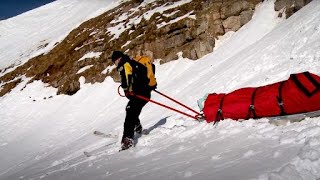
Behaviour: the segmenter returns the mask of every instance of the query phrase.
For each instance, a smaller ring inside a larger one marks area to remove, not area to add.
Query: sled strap
[[[224,120],[223,112],[222,108],[224,100],[225,95],[223,95],[222,100],[221,98],[219,109],[218,108],[215,121],[214,125],[217,121]]]
[[[282,92],[283,86],[286,81],[282,81],[280,84],[279,89],[278,87],[278,92],[279,96],[277,96],[277,99],[279,107],[281,112],[280,111],[280,116],[286,115],[285,108],[284,110],[284,105],[282,97]]]
[[[254,120],[255,119],[257,118],[255,110],[254,101],[256,93],[259,88],[258,86],[257,89],[256,87],[251,97],[251,103],[248,110],[248,114],[246,119],[248,119],[252,117],[251,115],[253,115]]]
[[[291,75],[291,77],[294,82],[301,91],[308,97],[309,97],[313,96],[316,92],[320,90],[320,84],[311,76],[309,72],[304,72],[303,75],[313,84],[315,88],[314,90],[310,92],[298,79],[296,75],[296,74]]]
[[[320,83],[314,78],[313,78],[309,72],[305,72],[303,73],[306,77],[306,79],[307,77],[309,81],[314,85],[316,89],[314,91],[320,90]]]

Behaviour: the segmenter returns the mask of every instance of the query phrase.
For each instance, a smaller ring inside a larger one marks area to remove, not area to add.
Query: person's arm
[[[121,86],[126,93],[129,91],[131,91],[131,87],[130,89],[132,78],[132,68],[129,63],[125,63],[123,66],[123,69],[120,74],[121,74]]]

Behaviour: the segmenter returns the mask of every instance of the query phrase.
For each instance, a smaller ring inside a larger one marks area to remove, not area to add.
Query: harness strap
[[[309,72],[304,72],[303,75],[313,84],[315,88],[314,90],[310,92],[298,79],[296,74],[291,75],[291,77],[294,82],[297,86],[307,97],[311,97],[312,96],[317,92],[320,90],[320,83],[319,83],[311,76]]]
[[[225,93],[220,101],[220,105],[216,115],[215,123],[214,124],[218,121],[223,120],[224,120],[223,111],[222,109],[225,96]]]
[[[256,93],[259,88],[258,86],[257,89],[256,87],[251,97],[251,103],[248,110],[248,114],[246,119],[248,119],[252,117],[251,115],[253,115],[253,118],[256,119],[257,117],[255,110],[254,102]]]
[[[280,116],[286,115],[287,113],[285,112],[283,100],[282,96],[282,92],[283,86],[286,81],[282,81],[280,84],[279,89],[278,87],[278,92],[279,96],[277,96],[277,99],[279,107],[281,112],[280,111]]]

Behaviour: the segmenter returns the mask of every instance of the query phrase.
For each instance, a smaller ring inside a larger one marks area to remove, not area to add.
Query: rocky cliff
[[[251,19],[256,6],[262,0],[207,0],[203,1],[197,0],[160,0],[149,3],[139,0],[133,0],[125,2],[116,8],[103,14],[84,23],[72,31],[62,42],[58,44],[49,52],[33,58],[26,63],[18,67],[13,71],[5,74],[0,79],[2,85],[0,96],[4,95],[22,81],[20,77],[23,75],[33,78],[29,81],[40,80],[58,89],[58,94],[66,94],[71,95],[77,92],[80,87],[79,79],[81,76],[85,77],[87,83],[103,82],[106,76],[112,76],[117,82],[119,78],[109,58],[113,50],[120,50],[132,55],[147,55],[164,63],[177,58],[177,53],[182,52],[184,57],[195,60],[213,51],[216,37],[224,34],[229,31],[236,31]],[[309,2],[306,0],[278,0],[275,5],[275,9],[280,12],[285,13],[289,16]],[[5,72],[6,68],[0,71]]]

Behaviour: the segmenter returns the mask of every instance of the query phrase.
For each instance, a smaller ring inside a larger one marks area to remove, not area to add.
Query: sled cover
[[[208,95],[204,103],[203,111],[207,122],[219,121],[228,118],[236,120],[243,119],[269,117],[287,115],[310,112],[320,110],[320,77],[314,74],[306,72],[290,75],[289,79],[284,81],[264,86],[252,88],[253,87],[243,88],[239,89],[227,94],[219,94],[213,93]]]

